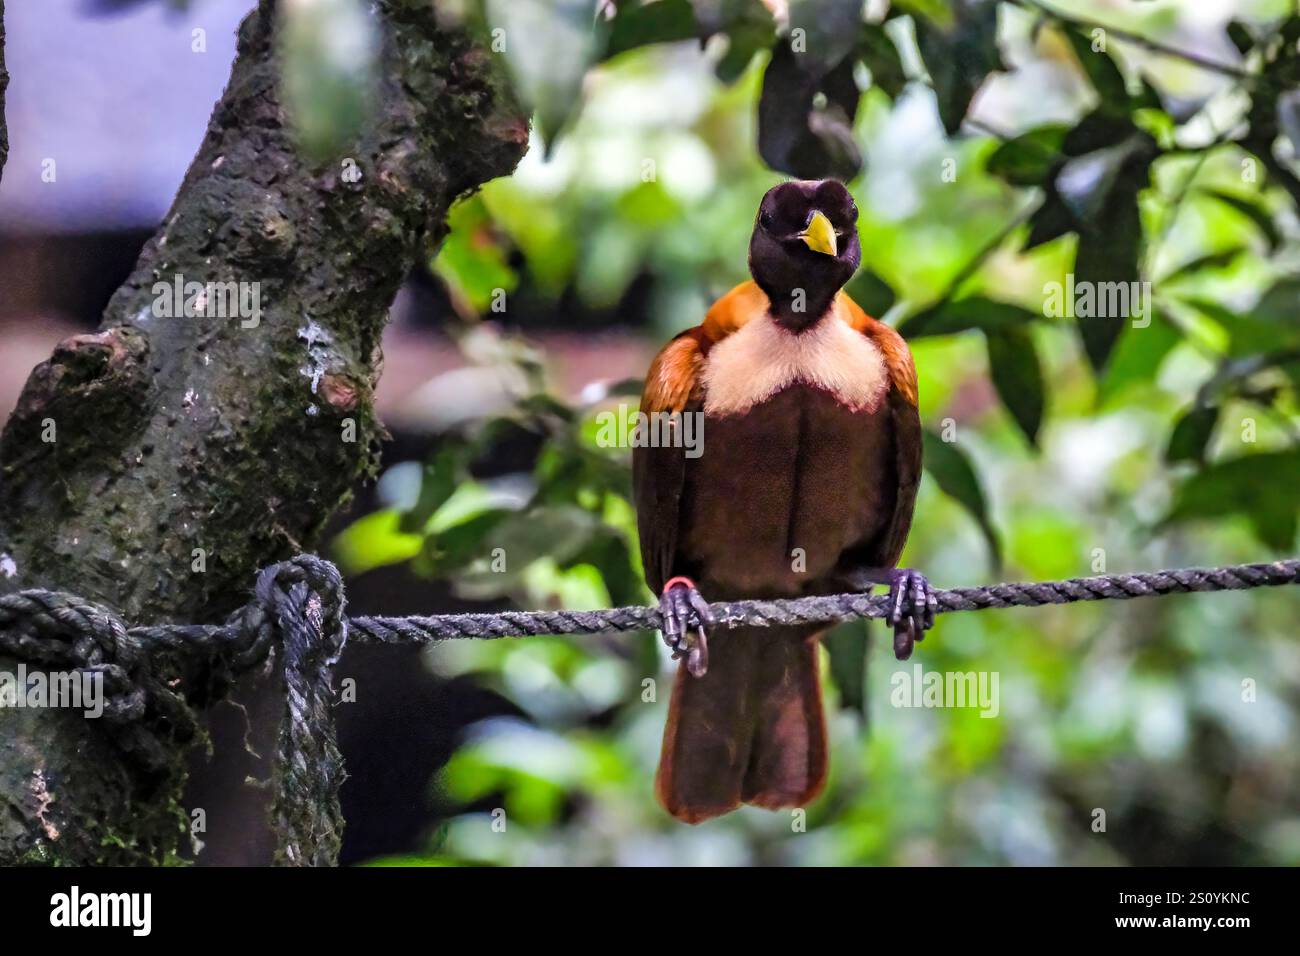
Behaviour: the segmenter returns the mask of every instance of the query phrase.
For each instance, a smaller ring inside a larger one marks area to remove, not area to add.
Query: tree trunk
[[[407,272],[445,230],[445,213],[456,196],[512,169],[527,146],[527,122],[500,81],[494,60],[457,28],[436,22],[432,3],[379,0],[383,50],[374,120],[352,157],[363,178],[348,183],[344,164],[310,169],[296,155],[278,98],[273,2],[266,0],[242,23],[232,76],[171,210],[108,307],[99,333],[67,339],[32,375],[0,439],[0,566],[0,591],[34,587],[71,591],[115,609],[128,622],[211,621],[245,601],[255,568],[306,548],[358,479],[373,472],[380,429],[371,409],[387,307]],[[126,761],[95,725],[73,711],[0,709],[0,864],[24,860],[78,863],[158,863],[171,857],[182,830],[180,757],[163,773],[144,773]],[[210,287],[197,306],[234,290],[244,295],[237,317],[169,317],[163,286],[183,282],[249,284]]]

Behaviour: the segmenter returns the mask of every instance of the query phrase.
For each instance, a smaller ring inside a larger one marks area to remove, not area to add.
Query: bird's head
[[[857,206],[844,184],[830,179],[818,181],[791,181],[774,186],[763,196],[749,246],[749,269],[755,281],[771,299],[773,316],[783,325],[797,332],[808,327],[824,315],[835,295],[856,271],[862,255],[857,230]]]

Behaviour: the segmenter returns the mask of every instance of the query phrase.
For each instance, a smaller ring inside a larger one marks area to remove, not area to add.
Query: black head
[[[772,301],[772,313],[780,323],[794,330],[803,330],[825,314],[836,293],[852,276],[860,264],[861,252],[857,228],[857,206],[845,186],[836,180],[785,182],[770,189],[761,202],[749,249],[750,274]]]

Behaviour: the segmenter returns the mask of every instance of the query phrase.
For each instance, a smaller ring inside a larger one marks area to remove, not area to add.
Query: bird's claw
[[[904,661],[910,657],[915,643],[924,640],[925,632],[934,625],[937,602],[930,584],[924,575],[912,569],[900,568],[890,572],[887,622],[894,628],[894,650],[897,660]]]
[[[663,640],[672,652],[673,660],[685,658],[688,671],[695,677],[702,677],[707,672],[708,662],[707,628],[715,623],[708,604],[690,579],[676,576],[666,584],[660,599]]]

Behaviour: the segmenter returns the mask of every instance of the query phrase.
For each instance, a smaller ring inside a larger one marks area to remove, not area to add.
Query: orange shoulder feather
[[[702,327],[711,342],[717,342],[736,331],[752,320],[766,314],[771,304],[767,296],[756,283],[751,280],[737,285],[713,304],[707,313]]]
[[[870,338],[881,351],[892,383],[906,400],[914,406],[918,404],[918,387],[916,369],[910,349],[901,335],[890,326],[871,317],[845,293],[841,292],[838,297],[845,306],[849,323],[853,328]]]
[[[768,310],[770,300],[752,280],[735,286],[710,307],[702,324],[679,334],[662,349],[653,361],[647,374],[641,408],[643,412],[680,412],[693,398],[697,398],[701,371],[709,348]]]
[[[681,412],[692,398],[696,396],[706,348],[702,326],[681,333],[669,342],[654,359],[647,373],[641,405],[641,412]]]
[[[652,363],[647,375],[641,408],[645,412],[679,412],[698,395],[700,377],[709,348],[768,311],[769,301],[765,293],[751,280],[736,286],[714,303],[701,325],[679,334],[662,349]],[[918,405],[917,377],[912,355],[904,339],[891,327],[869,316],[846,294],[841,291],[836,302],[850,326],[870,338],[882,352],[893,385],[910,404]]]

